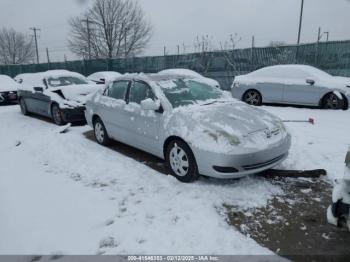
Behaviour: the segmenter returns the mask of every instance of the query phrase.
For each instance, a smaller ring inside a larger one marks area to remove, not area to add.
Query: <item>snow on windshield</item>
[[[165,95],[174,108],[176,107],[194,104],[199,103],[197,102],[222,98],[224,95],[221,91],[213,87],[206,84],[191,80],[186,80],[179,79],[175,80],[160,81],[156,83],[161,87],[161,88]]]

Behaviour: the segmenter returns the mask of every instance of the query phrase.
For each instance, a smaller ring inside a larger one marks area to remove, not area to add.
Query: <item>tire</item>
[[[178,179],[180,181],[184,183],[190,183],[196,181],[199,177],[197,165],[195,158],[191,150],[188,145],[184,142],[178,139],[174,139],[168,144],[166,152],[166,161],[170,171],[171,175]]]
[[[51,114],[53,122],[57,125],[61,126],[65,124],[66,124],[62,117],[62,112],[58,105],[57,104],[53,104],[51,108]]]
[[[98,143],[104,146],[106,146],[110,143],[110,139],[107,132],[105,127],[101,119],[99,118],[97,118],[94,122],[93,127],[94,125],[94,135],[97,142]]]
[[[257,106],[261,106],[262,104],[262,96],[259,91],[255,90],[248,90],[243,96],[242,100],[246,103],[250,105]]]
[[[28,112],[27,106],[24,99],[22,98],[20,98],[19,101],[21,111],[23,115],[28,116],[29,114],[29,110]]]
[[[333,93],[330,93],[324,96],[326,97],[323,98],[322,107],[324,109],[326,109],[339,110],[344,108],[344,99],[340,99],[337,95]]]

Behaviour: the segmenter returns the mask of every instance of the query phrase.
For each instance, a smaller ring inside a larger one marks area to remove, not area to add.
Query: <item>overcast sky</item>
[[[184,44],[187,51],[193,51],[193,44],[196,36],[209,35],[213,41],[213,45],[219,47],[219,41],[225,42],[230,39],[231,34],[237,33],[242,39],[237,48],[249,47],[251,43],[251,37],[255,34],[256,46],[265,46],[271,41],[283,41],[289,43],[296,43],[301,0],[139,0],[148,18],[154,24],[154,33],[151,43],[143,55],[162,55],[164,45],[170,54],[177,52],[177,45],[181,45],[181,52]],[[52,60],[62,61],[65,53],[68,59],[74,59],[67,46],[67,39],[69,28],[67,21],[70,17],[78,15],[84,12],[93,0],[0,0],[0,26],[11,27],[17,30],[30,34],[29,28],[34,26],[41,29],[39,43],[41,61],[46,62],[45,47],[49,48]],[[301,42],[310,42],[316,40],[319,25],[325,31],[330,31],[330,40],[337,40],[350,39],[349,19],[350,9],[350,0],[305,0],[303,28]]]

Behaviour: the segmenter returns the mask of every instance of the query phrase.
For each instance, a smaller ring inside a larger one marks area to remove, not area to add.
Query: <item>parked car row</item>
[[[51,118],[58,125],[73,122],[86,121],[94,130],[96,141],[102,145],[107,145],[112,138],[166,160],[172,175],[182,182],[193,182],[201,175],[219,178],[236,178],[260,172],[278,165],[287,157],[291,142],[291,136],[280,119],[263,110],[256,107],[264,103],[278,103],[297,104],[335,109],[347,109],[350,93],[349,78],[334,77],[312,67],[295,65],[287,65],[264,68],[244,76],[236,76],[232,88],[232,96],[220,89],[220,84],[193,71],[182,69],[174,69],[162,71],[156,74],[121,74],[114,72],[98,72],[87,78],[80,74],[64,70],[56,70],[39,73],[18,75],[15,79],[18,83],[7,77],[1,82],[9,88],[0,92],[0,100],[18,99],[22,113],[26,115],[33,113]],[[11,90],[7,81],[16,87]]]

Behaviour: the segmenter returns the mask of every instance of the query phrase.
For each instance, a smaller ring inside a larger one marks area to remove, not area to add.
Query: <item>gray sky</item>
[[[187,52],[192,51],[196,36],[210,35],[213,45],[219,48],[219,42],[229,41],[231,34],[236,33],[243,38],[236,48],[250,47],[251,37],[255,34],[256,46],[265,46],[271,41],[283,41],[289,43],[296,43],[301,0],[139,0],[145,11],[147,18],[154,24],[154,35],[151,42],[144,55],[163,55],[163,47],[167,46],[168,53],[177,53],[177,45],[181,45],[181,52],[185,43]],[[0,0],[0,26],[11,27],[23,32],[30,34],[29,28],[35,26],[41,29],[39,43],[41,61],[46,62],[45,47],[49,48],[52,60],[62,61],[65,53],[69,59],[74,59],[67,46],[67,37],[69,30],[67,23],[68,18],[83,13],[93,0]],[[301,42],[310,42],[316,40],[319,25],[325,31],[330,31],[330,40],[350,39],[349,21],[350,5],[350,0],[305,0],[303,28]]]

